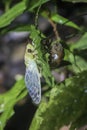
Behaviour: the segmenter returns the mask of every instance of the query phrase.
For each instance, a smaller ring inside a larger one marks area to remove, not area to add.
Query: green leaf
[[[47,2],[51,0],[33,0],[29,2],[28,1],[29,0],[25,0],[28,2],[29,6],[28,9],[29,11],[33,11],[33,9],[41,5],[46,3]]]
[[[5,93],[0,95],[0,111],[2,112],[0,116],[0,126],[2,129],[3,130],[5,126],[8,119],[14,114],[14,109],[13,111],[14,106],[17,102],[25,97],[27,93],[25,89],[24,91],[25,87],[25,84],[23,79],[22,79],[18,81],[17,81],[13,87],[12,88],[12,89]]]
[[[52,89],[50,93],[50,97],[49,101],[42,101],[42,102],[39,107],[34,117],[31,125],[29,130],[52,130],[59,129],[63,126],[65,125],[70,126],[70,129],[74,130],[79,127],[86,124],[87,122],[87,99],[87,81],[86,83],[87,77],[87,71],[85,71],[78,74],[78,75],[71,78],[65,80],[65,82],[58,85],[57,85],[53,88]]]
[[[46,82],[50,87],[54,86],[54,78],[52,76],[49,65],[46,59],[46,56],[44,54],[43,50],[41,49],[42,43],[41,42],[42,38],[40,33],[39,30],[36,29],[35,26],[31,26],[31,32],[30,30],[31,34],[30,32],[30,37],[33,41],[34,45],[38,52],[38,59],[37,63],[40,65],[37,65],[42,67],[40,67],[41,73],[44,77],[46,81]],[[43,58],[45,57],[45,59]]]
[[[4,27],[10,24],[11,24],[11,23],[15,18],[23,13],[26,8],[26,3],[25,5],[26,1],[23,2],[23,1],[19,3],[14,6],[10,9],[4,14],[0,17],[0,28]],[[39,4],[43,4],[49,1],[50,0],[45,0],[43,1],[39,0],[38,2],[34,1],[30,2],[29,8],[28,9],[29,11],[33,11],[33,9],[39,6],[41,5]]]
[[[72,52],[73,53],[70,52],[66,53],[66,60],[70,61],[72,64],[72,65],[71,68],[72,66],[71,71],[73,68],[73,71],[79,73],[77,72],[87,70],[87,61],[86,57],[87,53],[86,55],[87,47],[87,33],[85,33],[77,42],[70,45],[70,49]]]
[[[30,32],[30,26],[32,25],[28,24],[30,25],[20,25],[20,26],[15,28],[9,31],[21,32]]]
[[[18,28],[18,26],[9,30],[9,28],[6,29],[6,28],[1,31],[1,34],[5,34],[7,32],[30,32],[30,25],[20,25]]]
[[[65,51],[66,55],[65,53],[65,59],[71,62],[72,64],[72,66],[68,68],[71,70],[73,69],[74,72],[77,73],[81,71],[87,70],[87,57],[86,59],[87,55],[86,53],[87,49],[87,33],[85,33],[77,42],[70,45],[70,49],[72,52],[72,53],[66,50]]]
[[[72,70],[76,73],[80,72],[81,71],[86,71],[87,69],[87,61],[81,57],[79,56],[75,56],[75,61],[72,62],[71,70]],[[73,57],[74,59],[74,56]],[[71,60],[70,59],[70,61],[71,61]]]
[[[36,29],[36,27],[32,25],[31,26],[30,30],[31,32],[30,36],[34,43],[35,45],[36,43],[36,47],[38,50],[38,46],[39,47],[41,42],[40,31]]]
[[[10,24],[17,16],[21,15],[26,8],[26,7],[24,3],[25,2],[21,2],[15,5],[15,6],[10,9],[4,14],[0,17],[0,28],[4,27]]]
[[[67,66],[67,68],[75,73],[78,73],[82,71],[86,71],[87,69],[87,62],[84,57],[85,56],[81,56],[76,54],[75,55],[73,51],[71,52],[65,49],[65,55],[64,59],[70,62],[72,64],[69,66]]]
[[[54,14],[51,16],[51,19],[55,22],[60,24],[65,24],[65,25],[75,28],[75,29],[81,30],[78,25],[75,24],[74,22],[68,21],[69,20],[57,14]],[[67,22],[68,21],[68,22]]]
[[[80,39],[79,41],[75,43],[70,46],[71,50],[75,49],[82,50],[87,49],[87,31]]]

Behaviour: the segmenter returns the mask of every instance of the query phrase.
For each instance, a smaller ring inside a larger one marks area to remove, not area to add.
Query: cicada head
[[[24,58],[26,66],[28,66],[29,61],[34,60],[37,54],[37,53],[33,45],[29,44],[26,46],[25,58],[24,56]]]

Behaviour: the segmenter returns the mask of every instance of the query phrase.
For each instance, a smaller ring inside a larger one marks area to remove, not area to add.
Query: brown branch
[[[57,40],[59,41],[60,39],[57,29],[57,24],[55,23],[50,19],[48,19],[48,20],[53,28],[53,30],[55,34]]]

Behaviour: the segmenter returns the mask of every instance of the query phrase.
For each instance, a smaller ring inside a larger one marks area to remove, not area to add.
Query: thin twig
[[[53,30],[55,34],[57,40],[59,41],[60,39],[57,29],[57,25],[58,24],[54,23],[50,18],[49,21],[51,25],[53,28]]]

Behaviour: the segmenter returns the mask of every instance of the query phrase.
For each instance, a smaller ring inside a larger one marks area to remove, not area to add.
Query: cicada
[[[59,43],[54,44],[51,48],[50,59],[51,57],[51,64],[55,66],[56,65],[57,66],[58,64],[59,66],[61,62],[64,57],[64,50],[61,44]]]
[[[36,59],[37,55],[37,51],[35,51],[35,49],[33,45],[29,44],[28,44],[26,48],[25,57],[24,58],[26,67],[25,78],[25,83],[27,88],[29,92],[29,94],[34,103],[35,104],[39,104],[41,100],[41,87],[40,78],[40,74],[37,66]]]

